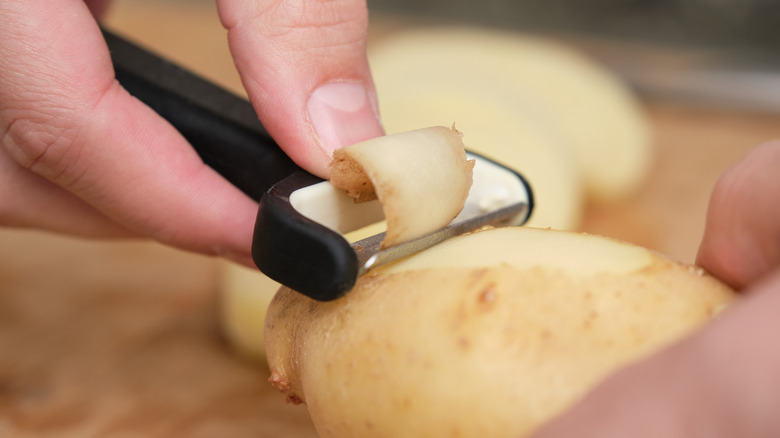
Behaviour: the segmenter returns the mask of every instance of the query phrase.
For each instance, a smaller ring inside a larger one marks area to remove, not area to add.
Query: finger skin
[[[82,237],[97,238],[115,238],[138,237],[140,236],[116,223],[61,187],[17,164],[5,151],[0,149],[0,224],[11,227],[40,229]]]
[[[321,177],[327,177],[333,149],[384,134],[378,119],[376,95],[366,55],[368,16],[365,0],[218,0],[218,9],[221,20],[228,31],[229,45],[245,88],[264,125],[280,145],[300,166]],[[336,100],[334,111],[320,111],[325,105],[315,105],[321,96],[325,101]],[[329,91],[323,85],[334,85]]]
[[[780,140],[760,145],[719,179],[711,196],[704,234],[697,258],[697,263],[734,287],[740,289],[761,278],[780,264],[780,170]]]
[[[539,430],[532,438],[594,437],[605,438],[619,437],[710,438],[766,438],[780,436],[780,417],[776,414],[780,402],[780,350],[777,338],[780,328],[777,311],[780,307],[780,272],[749,290],[743,300],[726,311],[711,324],[691,337],[643,361],[624,369],[605,380],[569,411]]]
[[[256,209],[255,203],[205,165],[179,133],[147,107],[132,97],[115,81],[109,55],[97,25],[82,0],[62,0],[55,9],[46,0],[4,0],[0,6],[0,139],[4,152],[24,168],[63,188],[124,228],[180,248],[210,254],[231,255],[244,259],[248,258]]]

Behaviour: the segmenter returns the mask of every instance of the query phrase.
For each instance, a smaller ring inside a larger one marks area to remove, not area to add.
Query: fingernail
[[[383,131],[375,110],[374,104],[365,88],[361,84],[341,82],[335,82],[320,86],[311,95],[307,103],[307,109],[311,123],[319,139],[321,148],[329,155],[335,150],[365,140],[383,135]]]

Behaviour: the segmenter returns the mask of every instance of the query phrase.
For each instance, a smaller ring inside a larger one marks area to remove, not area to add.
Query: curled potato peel
[[[336,151],[331,166],[331,183],[335,186],[344,189],[359,203],[377,198],[382,203],[388,230],[381,246],[388,247],[416,238],[444,227],[462,211],[472,183],[473,161],[467,159],[461,133],[454,128],[435,126],[368,140]]]

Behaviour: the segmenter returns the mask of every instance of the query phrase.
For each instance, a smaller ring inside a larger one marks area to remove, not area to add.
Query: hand
[[[189,145],[170,125],[126,92],[115,80],[109,54],[90,9],[97,13],[104,8],[106,0],[62,0],[54,9],[47,0],[2,0],[0,8],[0,225],[36,228],[82,236],[99,237],[147,236],[182,249],[225,256],[250,265],[249,251],[257,204],[203,164]],[[217,3],[220,17],[229,31],[229,41],[237,68],[262,121],[283,149],[302,167],[323,177],[333,149],[383,133],[376,114],[376,99],[365,55],[367,13],[364,0],[321,2],[302,0],[223,0]]]
[[[533,438],[582,437],[624,437],[707,438],[732,437],[751,438],[780,436],[780,418],[776,415],[780,400],[780,341],[776,338],[780,330],[780,209],[780,141],[760,146],[720,178],[712,194],[705,233],[698,256],[698,263],[715,275],[744,290],[744,298],[696,334],[646,360],[625,368],[607,379],[568,412],[541,429]]]

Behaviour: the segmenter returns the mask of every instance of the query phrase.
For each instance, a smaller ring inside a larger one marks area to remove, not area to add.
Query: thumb
[[[697,257],[697,263],[734,287],[743,288],[761,278],[780,265],[780,202],[776,202],[780,191],[780,174],[777,170],[780,165],[780,140],[764,144],[754,149],[742,160],[726,172],[718,181],[712,193],[708,210],[705,230]]]
[[[370,138],[382,135],[383,131],[378,117],[376,95],[366,56],[366,42],[368,15],[365,0],[314,1],[304,0],[219,0],[218,9],[223,25],[227,28],[230,47],[244,86],[260,118],[269,132],[292,159],[303,168],[321,177],[327,177],[327,166],[334,150]]]

